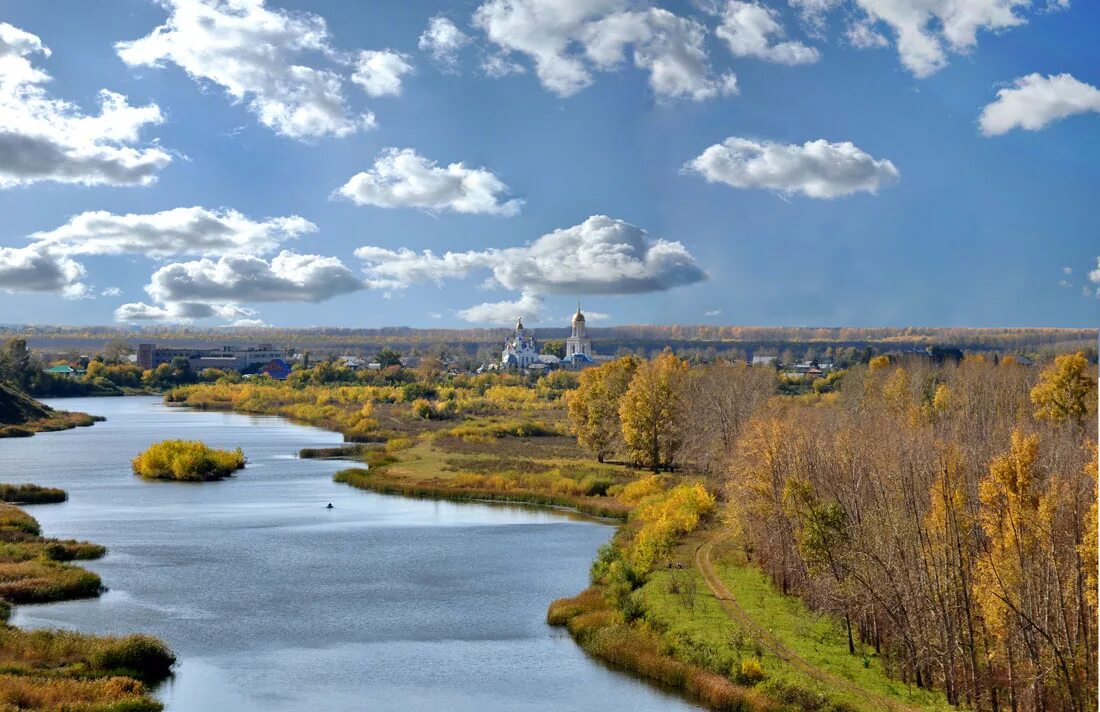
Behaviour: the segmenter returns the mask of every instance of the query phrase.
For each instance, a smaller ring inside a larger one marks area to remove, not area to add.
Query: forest
[[[865,655],[870,648],[892,676],[920,687],[941,690],[949,703],[980,710],[1084,710],[1096,707],[1097,549],[1096,370],[1082,354],[1063,354],[1043,369],[973,355],[953,364],[880,356],[849,371],[832,393],[776,398],[774,382],[760,369],[724,363],[692,368],[669,353],[645,363],[624,359],[581,373],[579,389],[569,395],[570,420],[579,442],[601,460],[621,458],[648,469],[710,472],[724,497],[727,518],[722,527],[782,591],[843,622],[849,655]]]

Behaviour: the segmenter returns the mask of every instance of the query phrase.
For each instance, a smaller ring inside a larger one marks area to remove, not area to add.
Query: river
[[[299,448],[339,444],[340,435],[275,418],[169,408],[153,397],[49,400],[54,407],[107,416],[93,427],[0,441],[0,480],[62,487],[70,493],[68,503],[28,507],[48,536],[83,539],[108,546],[108,555],[86,566],[98,573],[109,590],[97,599],[16,608],[11,623],[23,627],[60,627],[95,633],[147,632],[163,638],[180,657],[175,676],[156,691],[171,712],[318,710],[683,710],[695,708],[676,697],[589,659],[563,631],[545,625],[548,601],[582,590],[595,549],[613,533],[608,525],[565,514],[521,507],[427,501],[367,493],[330,481],[340,462],[295,459]],[[129,459],[153,442],[170,437],[198,439],[217,447],[242,447],[249,466],[228,481],[199,484],[144,481],[130,473]]]

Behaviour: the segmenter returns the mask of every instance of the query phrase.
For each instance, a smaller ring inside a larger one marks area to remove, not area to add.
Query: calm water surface
[[[339,444],[339,435],[273,418],[171,409],[152,397],[51,400],[53,406],[103,415],[109,419],[90,428],[0,441],[0,480],[62,487],[70,493],[68,503],[30,507],[48,536],[85,539],[110,547],[106,558],[89,564],[110,590],[99,599],[18,608],[11,622],[22,627],[61,627],[96,633],[150,632],[166,640],[180,657],[176,675],[157,692],[171,711],[386,710],[691,710],[685,702],[588,659],[568,637],[543,622],[548,601],[582,590],[594,551],[613,531],[607,525],[534,509],[407,499],[366,493],[330,481],[341,463],[294,459],[301,447]],[[151,443],[169,437],[200,439],[215,447],[243,447],[250,465],[230,481],[200,484],[148,482],[131,475],[128,460]]]

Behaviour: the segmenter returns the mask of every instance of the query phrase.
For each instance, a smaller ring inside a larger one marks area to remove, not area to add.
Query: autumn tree
[[[619,405],[619,416],[622,423],[623,441],[633,462],[656,471],[671,466],[681,441],[680,412],[682,401],[681,387],[688,369],[687,364],[667,350],[653,359],[639,365]]]
[[[1042,373],[1039,382],[1031,391],[1031,400],[1037,408],[1035,416],[1040,419],[1046,419],[1058,421],[1069,420],[1079,423],[1093,410],[1096,400],[1096,380],[1091,367],[1083,353],[1059,355]]]
[[[619,401],[627,391],[639,363],[632,357],[623,357],[580,372],[578,387],[567,395],[570,430],[577,438],[580,445],[594,454],[600,462],[615,453],[621,441],[621,425],[619,413]]]

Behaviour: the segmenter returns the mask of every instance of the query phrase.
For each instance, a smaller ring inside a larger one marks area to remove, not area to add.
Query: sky
[[[0,0],[0,323],[466,327],[508,324],[518,316],[543,327],[565,324],[579,302],[593,325],[660,323],[813,326],[1095,326],[1100,305],[1100,77],[1100,5],[1082,0],[405,0]]]

